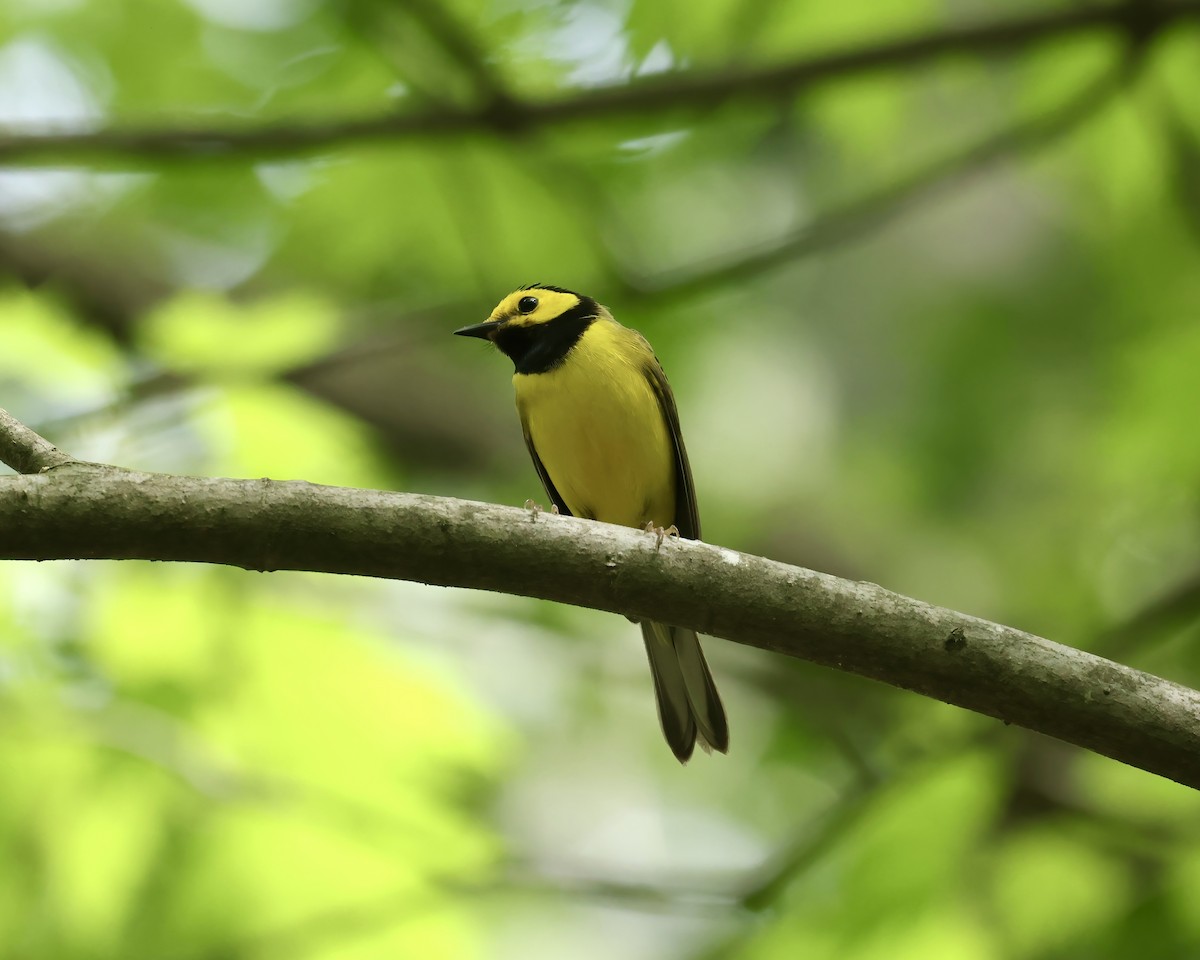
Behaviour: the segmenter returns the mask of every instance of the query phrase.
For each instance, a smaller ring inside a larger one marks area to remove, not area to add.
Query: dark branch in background
[[[381,4],[372,0],[350,0],[341,7],[342,23],[405,84],[408,106],[423,113],[464,109],[475,103],[507,102],[507,95],[502,82],[472,34],[442,3],[425,0],[406,0],[400,3]],[[430,63],[427,56],[429,49],[438,50],[446,62]]]
[[[29,289],[48,289],[61,298],[80,318],[110,334],[118,343],[128,343],[132,318],[152,305],[169,290],[166,283],[137,275],[127,268],[119,268],[110,260],[98,264],[60,240],[46,242],[27,234],[0,233],[0,278],[8,276]]]
[[[1194,574],[1140,610],[1125,621],[1102,634],[1095,647],[1099,652],[1116,656],[1122,656],[1150,641],[1184,630],[1200,622],[1200,575]]]
[[[1143,61],[1144,45],[1131,46],[1127,57],[1054,110],[1035,118],[1022,120],[954,154],[944,157],[875,193],[820,215],[808,224],[757,249],[746,251],[735,257],[691,266],[685,269],[643,277],[627,275],[623,278],[627,298],[682,298],[726,285],[747,281],[799,257],[847,243],[890,222],[920,202],[962,183],[987,167],[1012,156],[1048,146],[1097,113],[1132,78]]]
[[[233,128],[117,129],[75,133],[11,134],[0,138],[0,162],[51,163],[100,157],[206,159],[226,157],[273,157],[325,150],[349,143],[447,135],[486,130],[515,135],[548,125],[618,116],[636,116],[684,109],[709,108],[730,100],[775,99],[850,76],[894,70],[948,56],[1009,53],[1037,43],[1102,31],[1145,43],[1173,24],[1200,16],[1200,0],[1157,2],[1128,1],[1117,5],[1076,6],[999,23],[949,28],[898,40],[890,40],[755,70],[722,70],[665,74],[542,100],[518,101],[494,97],[471,109],[430,109],[357,119]]]
[[[628,528],[444,498],[317,486],[306,483],[193,478],[147,474],[70,460],[7,415],[0,422],[0,450],[17,469],[53,468],[33,475],[0,478],[0,559],[148,559],[219,563],[255,570],[287,569],[389,578],[505,592],[664,621],[882,681],[1041,732],[1191,786],[1200,788],[1200,692],[1021,631],[894,594],[874,584],[849,581],[694,541],[665,541]]]
[[[501,79],[489,63],[483,50],[469,31],[440,0],[405,0],[403,8],[418,20],[443,50],[471,80],[481,98],[498,110],[509,109],[511,99]]]
[[[1178,201],[1180,213],[1192,236],[1194,243],[1200,248],[1200,141],[1177,107],[1166,95],[1160,97],[1161,126],[1171,161],[1171,179]]]

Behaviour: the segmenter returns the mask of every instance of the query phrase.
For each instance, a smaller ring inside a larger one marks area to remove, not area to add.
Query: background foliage
[[[820,83],[523,125],[523,104],[719,69],[730,85],[764,66],[1037,9],[909,0],[865,3],[284,0],[12,0],[0,9],[0,122],[19,134],[120,128],[254,130],[265,124],[331,123],[334,136],[301,151],[271,132],[252,149],[131,150],[70,143],[0,169],[0,400],[75,455],[143,469],[395,488],[518,504],[539,493],[519,436],[503,359],[449,336],[519,284],[544,280],[591,292],[653,341],[677,391],[709,540],[898,590],[1085,647],[1195,686],[1200,684],[1197,393],[1200,364],[1200,42],[1195,21],[1059,32],[1050,42],[915,61]],[[1200,801],[1194,792],[982,718],[825,670],[709,641],[734,728],[732,755],[678,767],[661,741],[637,631],[619,618],[510,598],[323,577],[128,563],[62,563],[0,567],[0,943],[9,958],[511,957],[1106,958],[1200,953]],[[455,133],[339,138],[336,125],[367,116],[466,113],[498,105]]]

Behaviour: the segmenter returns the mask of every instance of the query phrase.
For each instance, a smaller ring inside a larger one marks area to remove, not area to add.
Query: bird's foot
[[[678,528],[673,524],[666,528],[655,525],[652,521],[647,523],[644,528],[645,532],[655,535],[656,539],[655,549],[657,550],[661,548],[664,538],[669,537],[678,538],[680,535]]]
[[[544,509],[541,504],[530,498],[525,501],[524,508],[530,511],[531,521],[536,521],[538,515],[542,513]],[[552,504],[550,511],[551,514],[557,516],[560,512],[557,504]]]

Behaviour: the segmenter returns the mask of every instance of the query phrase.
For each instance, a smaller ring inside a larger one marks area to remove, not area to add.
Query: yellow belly
[[[648,522],[665,527],[675,522],[674,447],[653,389],[643,373],[644,354],[637,351],[638,344],[621,339],[631,333],[612,322],[598,321],[587,331],[563,366],[546,373],[513,376],[518,408],[547,474],[573,515],[629,526],[643,526]]]

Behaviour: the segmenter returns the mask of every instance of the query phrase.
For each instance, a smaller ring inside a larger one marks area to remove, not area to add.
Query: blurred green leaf
[[[1109,918],[1122,912],[1133,892],[1132,878],[1115,859],[1091,848],[1088,844],[1067,838],[1049,824],[1045,827],[1010,836],[997,852],[992,889],[999,922],[1016,955],[1037,955],[1089,941],[1101,929]]]
[[[371,487],[379,484],[384,475],[379,451],[363,424],[289,386],[268,384],[247,385],[225,387],[207,405],[198,426],[211,438],[214,469],[222,474],[241,477],[270,476],[274,479],[301,479],[334,485]]]
[[[171,370],[186,373],[199,373],[217,377],[283,372],[325,355],[335,344],[338,332],[337,316],[333,305],[316,297],[295,292],[239,307],[216,295],[193,292],[181,294],[148,316],[139,329],[140,343],[146,354]]]

